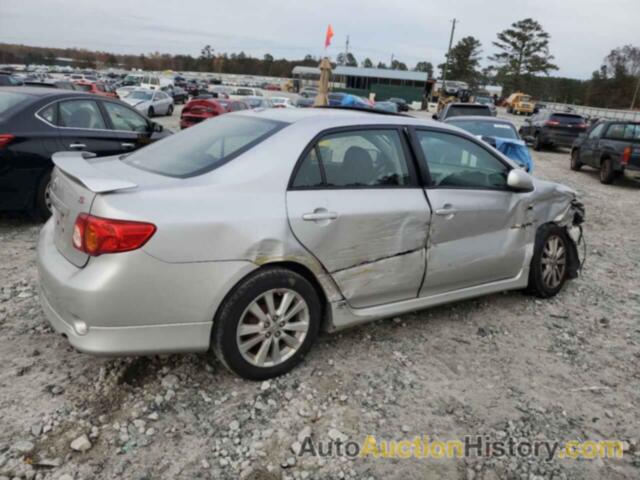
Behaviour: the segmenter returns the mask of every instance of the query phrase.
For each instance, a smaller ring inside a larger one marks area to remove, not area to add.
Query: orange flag
[[[334,35],[334,33],[331,25],[328,25],[326,33],[325,44],[325,48],[326,48],[331,44],[331,40]]]

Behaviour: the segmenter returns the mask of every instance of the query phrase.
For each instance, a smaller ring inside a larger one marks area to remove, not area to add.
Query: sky
[[[203,45],[210,44],[216,52],[244,52],[258,57],[270,52],[276,58],[303,58],[307,53],[318,57],[324,53],[324,36],[328,24],[332,25],[335,35],[327,53],[332,58],[345,49],[347,34],[350,40],[350,50],[360,62],[366,57],[389,64],[392,55],[412,68],[419,61],[430,61],[434,66],[442,62],[448,45],[452,18],[458,19],[453,43],[465,36],[475,36],[483,43],[483,66],[491,63],[485,58],[496,51],[492,44],[498,33],[515,21],[529,17],[538,21],[551,36],[550,49],[559,68],[553,75],[588,79],[612,49],[629,43],[639,45],[640,0],[298,0],[0,0],[0,43],[18,43],[35,46],[76,47],[121,53],[137,54],[155,52],[198,55]]]

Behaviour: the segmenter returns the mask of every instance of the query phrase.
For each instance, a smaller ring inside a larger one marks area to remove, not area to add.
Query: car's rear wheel
[[[615,177],[615,172],[613,169],[613,162],[608,158],[604,158],[601,163],[599,177],[601,183],[606,184],[611,184]]]
[[[170,105],[167,112],[167,115],[170,116],[173,114],[174,109],[173,105]]]
[[[40,179],[37,187],[31,215],[36,221],[43,222],[47,220],[51,215],[50,183],[51,177],[51,171],[49,170]]]
[[[552,297],[560,291],[568,275],[569,257],[569,239],[564,228],[558,226],[554,224],[545,224],[537,232],[533,258],[531,262],[529,275],[528,290],[535,295],[542,298]]]
[[[212,337],[213,352],[229,370],[247,379],[262,380],[286,373],[300,362],[317,337],[320,325],[321,307],[318,295],[308,280],[293,271],[277,267],[267,267],[256,272],[241,282],[223,302],[215,319]]]
[[[570,166],[571,170],[578,171],[582,168],[582,163],[579,158],[579,152],[577,148],[571,151],[571,157]]]

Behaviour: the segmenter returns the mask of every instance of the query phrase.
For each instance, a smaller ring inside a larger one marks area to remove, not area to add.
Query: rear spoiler
[[[132,188],[136,188],[138,185],[132,182],[114,177],[102,171],[87,161],[88,159],[97,157],[94,152],[57,152],[52,155],[52,160],[58,169],[82,184],[94,193],[103,193]]]

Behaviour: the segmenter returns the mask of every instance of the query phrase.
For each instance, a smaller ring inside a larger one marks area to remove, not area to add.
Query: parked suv
[[[438,113],[433,115],[433,119],[443,121],[449,118],[459,116],[483,116],[492,117],[493,113],[488,105],[468,103],[449,103]]]
[[[519,133],[525,140],[532,143],[534,150],[539,151],[546,147],[551,147],[555,146],[564,147],[571,147],[578,136],[586,131],[588,126],[585,118],[580,115],[565,113],[557,113],[545,110],[524,121]]]
[[[601,121],[593,125],[587,133],[578,137],[574,143],[571,152],[571,170],[579,171],[584,164],[600,170],[600,181],[605,184],[611,184],[617,176],[622,175],[633,180],[640,181],[640,122],[624,122],[613,120],[609,121]]]

